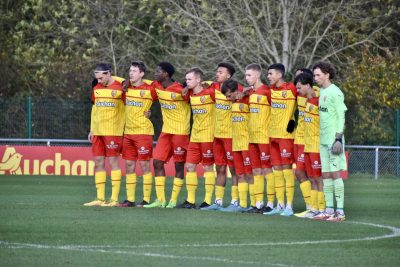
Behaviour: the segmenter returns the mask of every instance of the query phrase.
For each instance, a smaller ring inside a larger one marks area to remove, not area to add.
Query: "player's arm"
[[[289,133],[293,133],[295,129],[296,121],[295,123],[295,118],[294,114],[297,108],[297,101],[294,102],[296,102],[296,106],[293,110],[293,113],[292,113],[289,121],[287,125],[286,131]],[[288,85],[294,96],[297,98],[297,90],[293,83],[291,83]]]
[[[344,103],[344,98],[343,94],[338,94],[337,96],[333,98],[334,102],[332,106],[334,107],[337,118],[336,129],[335,140],[332,146],[332,153],[338,155],[342,153],[343,153],[343,135],[345,123],[345,113],[347,109],[347,108]]]

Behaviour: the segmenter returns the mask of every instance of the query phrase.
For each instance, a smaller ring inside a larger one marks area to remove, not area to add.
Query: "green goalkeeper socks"
[[[334,189],[333,180],[331,179],[323,179],[323,190],[325,198],[326,208],[328,209],[332,209],[334,208],[333,189]]]
[[[333,183],[334,185],[335,197],[337,205],[337,209],[341,209],[342,210],[344,206],[344,186],[343,179],[341,178],[337,179],[335,179]]]

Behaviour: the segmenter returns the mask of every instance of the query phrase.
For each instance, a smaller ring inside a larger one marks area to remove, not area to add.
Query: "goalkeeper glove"
[[[287,127],[286,129],[288,133],[293,133],[293,132],[295,128],[295,121],[293,120],[289,120],[288,125],[287,123]]]

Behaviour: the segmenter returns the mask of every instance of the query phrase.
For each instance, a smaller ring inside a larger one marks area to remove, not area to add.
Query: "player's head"
[[[261,80],[261,74],[262,70],[260,65],[255,63],[253,63],[248,65],[247,65],[245,69],[245,78],[248,85],[253,86],[255,85],[257,81]]]
[[[98,83],[104,84],[108,84],[111,78],[111,65],[110,65],[106,63],[101,63],[97,64],[94,71],[95,79],[97,79]]]
[[[283,81],[283,80],[285,73],[285,68],[283,64],[279,63],[274,63],[276,64],[273,64],[268,67],[267,78],[270,84],[273,85],[277,84],[279,82]]]
[[[193,89],[198,86],[201,82],[203,78],[203,72],[200,68],[196,67],[195,67],[188,70],[185,75],[186,85],[189,89]]]
[[[314,78],[316,82],[319,86],[322,86],[328,82],[329,82],[336,77],[336,72],[332,64],[331,64],[327,62],[318,62],[313,66],[313,70]]]
[[[129,75],[131,82],[135,83],[136,82],[142,79],[145,74],[147,68],[146,68],[145,64],[141,61],[133,61],[131,64],[129,71]]]
[[[228,79],[222,84],[221,91],[227,98],[228,99],[232,101],[236,99],[237,93],[239,92],[238,87],[238,82],[232,79]]]
[[[222,83],[229,79],[233,76],[235,72],[235,67],[230,63],[226,62],[222,62],[218,64],[216,72],[216,82]]]
[[[175,73],[175,69],[173,65],[171,63],[167,62],[162,62],[160,63],[159,63],[155,71],[155,79],[160,82],[166,79],[171,79],[174,73]]]
[[[313,90],[313,77],[310,73],[304,72],[296,76],[294,82],[298,91],[302,96],[306,96],[308,91]]]
[[[297,69],[295,73],[295,77],[302,73],[307,73],[311,75],[312,77],[313,75],[313,74],[312,70],[311,70],[307,68],[300,68],[298,69]]]

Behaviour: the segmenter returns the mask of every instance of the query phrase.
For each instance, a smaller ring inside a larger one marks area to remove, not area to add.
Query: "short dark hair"
[[[295,77],[294,83],[295,85],[299,82],[303,85],[309,84],[311,88],[312,86],[313,88],[313,75],[310,74],[306,72],[303,72]]]
[[[145,64],[143,63],[145,62],[139,61],[133,61],[131,64],[131,66],[137,67],[140,71],[140,72],[144,72],[145,73],[147,69]]]
[[[310,69],[306,68],[300,68],[296,70],[296,72],[299,71],[303,72],[301,73],[306,73],[312,76],[313,76],[313,73]]]
[[[236,71],[234,65],[230,63],[226,62],[222,62],[218,64],[217,68],[221,67],[226,68],[231,76],[233,76]]]
[[[171,78],[175,72],[175,68],[174,67],[171,63],[167,62],[160,62],[158,66],[164,71],[167,73],[168,73],[169,77]]]
[[[269,70],[273,69],[278,71],[281,72],[282,76],[286,75],[285,74],[285,68],[283,64],[279,63],[275,63],[271,65],[268,67],[268,71]]]
[[[320,61],[322,62],[317,62],[313,67],[313,71],[318,68],[325,74],[329,74],[329,79],[334,79],[336,75],[336,72],[332,64],[325,62]]]
[[[202,81],[204,74],[202,70],[201,69],[197,67],[194,67],[190,69],[184,74],[186,75],[190,73],[194,73],[195,75],[199,76]]]
[[[232,79],[228,79],[223,83],[221,87],[221,91],[224,95],[228,92],[234,92],[238,90],[238,82],[236,80]]]
[[[262,70],[260,65],[256,63],[252,63],[248,65],[247,65],[245,69],[246,70],[253,70],[261,72],[261,70]]]
[[[98,63],[95,68],[95,71],[110,71],[111,73],[111,65],[107,63]]]

